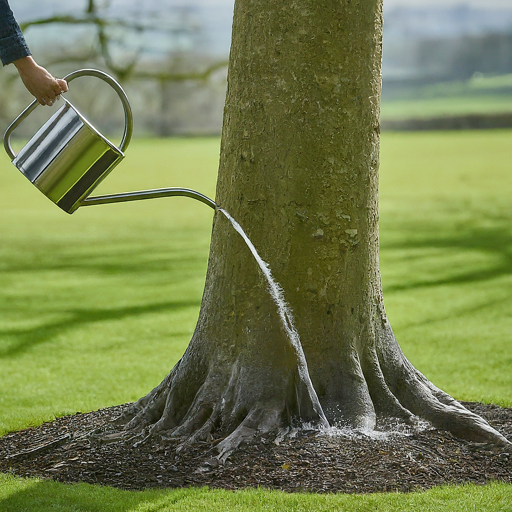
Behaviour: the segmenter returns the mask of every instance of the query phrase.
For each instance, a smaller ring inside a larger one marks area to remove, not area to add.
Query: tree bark
[[[382,6],[380,0],[297,0],[292,3],[272,0],[236,0],[216,202],[241,224],[283,289],[294,315],[314,387],[329,424],[373,429],[378,415],[409,420],[415,415],[463,437],[481,441],[507,442],[499,433],[434,386],[407,361],[395,339],[385,313],[382,296],[378,252],[378,182],[380,77],[382,41]],[[294,349],[262,274],[246,244],[220,211],[214,219],[209,265],[198,324],[186,353],[162,384],[133,406],[127,430],[148,429],[163,436],[184,436],[191,442],[200,439],[224,439],[218,446],[224,455],[255,434],[305,422],[322,422],[322,415],[300,370],[300,354]]]

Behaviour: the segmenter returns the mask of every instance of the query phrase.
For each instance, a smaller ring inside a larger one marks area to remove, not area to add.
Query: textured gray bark
[[[271,0],[236,0],[216,202],[241,224],[282,287],[294,313],[313,383],[329,423],[371,429],[379,415],[411,419],[414,414],[461,436],[476,440],[506,442],[496,431],[434,386],[408,362],[396,342],[384,310],[378,261],[378,176],[380,77],[382,29],[380,0],[297,0],[290,2]],[[211,437],[226,438],[218,448],[226,453],[255,434],[306,421],[320,421],[297,367],[297,356],[286,335],[264,279],[245,243],[222,214],[215,214],[209,265],[197,329],[185,354],[163,383],[135,405],[127,429],[150,429],[164,436],[188,436],[189,441]]]

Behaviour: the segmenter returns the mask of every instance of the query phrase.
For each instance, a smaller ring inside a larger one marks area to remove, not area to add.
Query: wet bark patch
[[[212,488],[237,489],[261,487],[289,491],[360,493],[421,490],[444,484],[485,483],[494,480],[512,483],[512,455],[509,451],[458,439],[447,432],[431,428],[386,436],[369,437],[362,435],[322,436],[315,432],[302,432],[277,444],[269,437],[257,438],[254,444],[242,446],[223,464],[217,460],[214,444],[202,443],[177,451],[178,442],[150,440],[134,448],[134,441],[114,441],[109,443],[86,434],[92,430],[113,431],[111,421],[120,414],[126,405],[93,412],[64,417],[37,427],[8,434],[0,439],[0,471],[26,477],[37,477],[64,482],[85,482],[132,490],[156,487],[174,488],[196,486],[208,486]],[[474,403],[463,403],[468,409],[482,416],[508,439],[512,441],[512,409]]]

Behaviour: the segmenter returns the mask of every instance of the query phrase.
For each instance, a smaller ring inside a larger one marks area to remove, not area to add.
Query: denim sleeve
[[[0,58],[4,66],[20,58],[26,57],[31,54],[19,26],[14,17],[7,0],[0,0]]]

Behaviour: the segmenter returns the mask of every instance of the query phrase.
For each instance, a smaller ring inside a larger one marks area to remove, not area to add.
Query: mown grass
[[[288,494],[283,492],[262,490],[227,491],[204,488],[169,490],[150,490],[142,492],[132,492],[85,484],[67,485],[35,479],[21,479],[6,475],[0,475],[0,485],[3,491],[0,495],[0,505],[2,512],[51,512],[55,511],[76,512],[189,512],[206,510],[212,512],[250,511],[259,512],[269,511],[276,512],[401,512],[405,510],[417,510],[423,512],[488,512],[509,511],[512,505],[511,486],[497,483],[484,486],[471,485],[456,487],[440,487],[421,493],[396,493],[361,495],[327,494]]]
[[[208,255],[209,239],[213,211],[203,204],[183,198],[177,198],[81,208],[71,216],[61,212],[34,187],[3,157],[1,166],[0,215],[0,353],[2,368],[0,379],[0,433],[76,411],[85,411],[137,399],[158,383],[183,353],[196,321]],[[169,186],[190,186],[213,196],[219,147],[218,139],[206,140],[136,141],[129,150],[127,160],[101,185],[100,193]]]
[[[137,399],[161,381],[186,348],[197,317],[207,260],[212,210],[185,197],[80,209],[70,217],[51,204],[2,156],[0,164],[0,433],[14,430],[77,411],[87,411]],[[437,385],[460,399],[512,405],[512,216],[511,131],[410,134],[384,134],[382,141],[381,192],[381,259],[386,305],[393,328],[407,356]],[[0,480],[0,510],[239,510],[396,510],[415,507],[424,510],[511,510],[511,486],[447,488],[409,495],[389,494],[362,497],[340,496],[298,496],[264,492],[228,493],[200,490],[136,493],[86,486],[68,486],[35,480],[22,480],[6,477]],[[100,193],[168,186],[188,186],[213,197],[219,146],[218,139],[186,139],[182,140],[134,140],[125,162],[101,185]]]
[[[412,362],[436,384],[459,399],[489,402],[512,406],[512,215],[510,204],[512,196],[512,176],[509,165],[512,155],[511,130],[500,131],[411,134],[387,134],[383,137],[380,210],[381,214],[381,257],[385,301],[392,325],[403,349]]]

